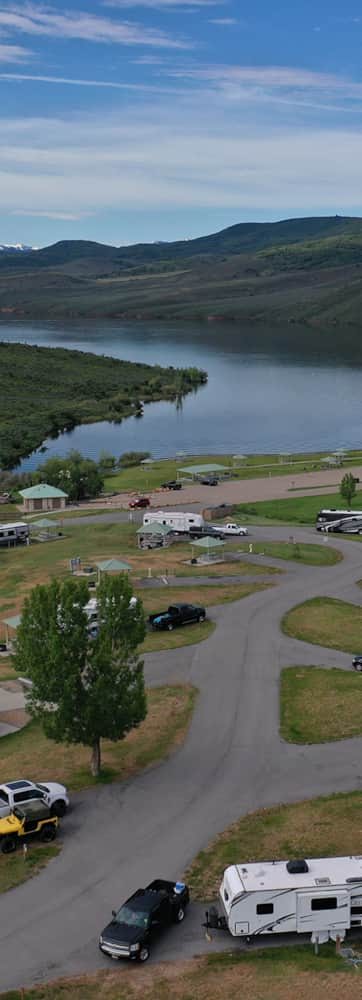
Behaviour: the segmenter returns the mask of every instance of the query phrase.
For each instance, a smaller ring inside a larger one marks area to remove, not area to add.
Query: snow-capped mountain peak
[[[0,244],[0,252],[15,253],[27,253],[32,251],[36,248],[20,243],[15,244]]]

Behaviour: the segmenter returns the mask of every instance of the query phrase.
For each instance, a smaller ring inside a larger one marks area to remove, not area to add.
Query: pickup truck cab
[[[58,816],[52,816],[47,804],[43,801],[35,801],[28,804],[22,809],[15,807],[13,812],[5,818],[0,820],[0,846],[2,853],[11,853],[15,851],[19,843],[21,843],[26,836],[39,834],[40,839],[44,842],[51,842],[56,836],[57,832],[58,820]]]
[[[64,815],[69,805],[69,800],[67,790],[63,785],[53,782],[44,782],[38,783],[25,779],[11,781],[0,785],[0,819],[9,815],[17,806],[22,807],[31,802],[41,801],[46,803],[53,815],[62,816]]]
[[[206,617],[206,612],[205,608],[188,604],[172,605],[164,612],[149,615],[149,622],[152,628],[158,630],[171,630],[175,627],[197,622],[203,622]]]
[[[248,529],[239,525],[234,522],[229,522],[216,526],[212,526],[217,530],[221,532],[224,536],[231,535],[240,536],[244,536],[248,535]]]
[[[174,923],[181,923],[184,918],[187,905],[189,901],[189,891],[187,886],[182,883],[175,883],[160,879],[156,879],[144,889],[138,889],[125,903],[118,911],[113,911],[111,922],[105,927],[100,936],[99,947],[102,952],[114,959],[127,958],[144,962],[149,958],[152,941],[166,928]]]

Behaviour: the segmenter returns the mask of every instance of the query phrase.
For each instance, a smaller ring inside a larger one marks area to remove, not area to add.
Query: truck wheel
[[[357,663],[355,667],[355,670],[358,672],[362,672],[362,663]]]
[[[174,919],[176,923],[180,923],[184,920],[185,914],[185,910],[183,906],[180,906],[176,909]]]
[[[5,854],[15,852],[17,844],[17,838],[10,835],[3,838],[1,844],[1,851]]]
[[[150,953],[149,948],[145,945],[143,946],[142,946],[138,954],[138,960],[141,962],[146,962],[149,958]]]
[[[172,631],[173,629],[173,624],[171,623],[169,623],[168,626],[167,625],[169,631]]]
[[[202,615],[199,615],[198,620],[199,624],[201,621],[201,623],[205,621],[205,615],[201,614]]]
[[[40,832],[40,838],[43,843],[48,843],[54,840],[56,836],[56,827],[54,823],[48,824],[43,827]]]
[[[60,818],[64,816],[66,812],[66,805],[64,801],[62,800],[58,800],[52,804],[51,809],[51,814],[52,816],[56,816]]]

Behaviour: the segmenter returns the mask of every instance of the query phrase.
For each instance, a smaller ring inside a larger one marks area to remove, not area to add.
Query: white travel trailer
[[[16,522],[12,523],[8,523],[0,524],[0,545],[10,546],[19,543],[26,543],[29,537],[29,525],[24,522]]]
[[[223,917],[218,917],[216,911],[210,911],[210,926],[226,926],[233,936],[250,936],[290,932],[311,933],[313,941],[323,942],[329,939],[344,938],[347,929],[362,925],[362,856],[353,856],[291,861],[259,862],[229,866],[225,871],[219,894]]]
[[[143,517],[143,525],[148,525],[154,523],[163,524],[173,529],[177,533],[181,533],[188,532],[191,526],[201,527],[205,524],[202,515],[178,511],[174,512],[167,512],[159,510],[145,513]]]

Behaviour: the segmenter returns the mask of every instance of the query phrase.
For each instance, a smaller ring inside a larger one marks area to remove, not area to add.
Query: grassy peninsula
[[[191,240],[115,247],[84,240],[65,241],[25,254],[0,254],[0,313],[38,317],[51,316],[74,316],[171,319],[223,319],[280,325],[293,323],[314,326],[360,327],[362,299],[362,218],[333,216],[286,220],[273,223],[241,223],[210,235]]]
[[[78,351],[0,342],[0,372],[1,382],[0,405],[0,468],[12,468],[22,458],[41,445],[45,438],[82,423],[106,420],[120,422],[125,416],[142,415],[142,403],[160,400],[177,400],[207,380],[206,373],[194,368],[186,369],[167,368],[123,361]]]

